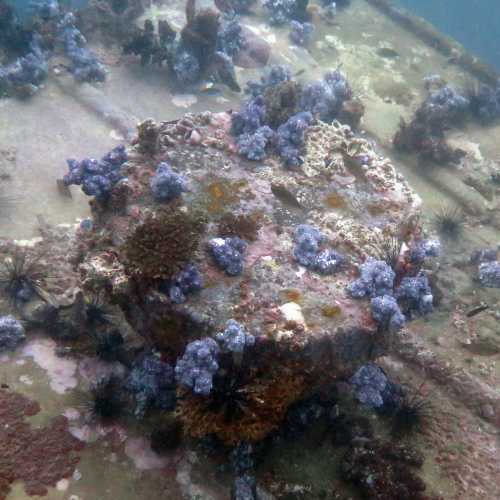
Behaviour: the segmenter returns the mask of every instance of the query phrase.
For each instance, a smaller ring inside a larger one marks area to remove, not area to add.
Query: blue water
[[[18,16],[22,18],[24,16],[29,14],[30,9],[29,7],[33,0],[7,0],[7,3],[11,4],[16,10]],[[76,8],[84,6],[89,0],[63,0],[59,3],[71,6],[72,8]]]
[[[443,32],[455,38],[466,47],[469,51],[500,70],[500,0],[393,0],[395,2],[428,20]],[[30,0],[7,0],[17,9],[20,16],[26,14]],[[70,5],[74,8],[83,6],[88,0],[62,0],[62,2]]]
[[[435,27],[459,41],[471,52],[500,70],[500,0],[395,0],[395,2],[410,10],[431,22]]]

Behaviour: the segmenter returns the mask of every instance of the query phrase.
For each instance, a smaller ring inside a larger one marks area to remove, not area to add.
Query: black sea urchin
[[[248,401],[247,388],[242,376],[236,373],[223,376],[215,375],[209,408],[212,411],[219,412],[224,415],[224,420],[228,423],[235,419],[237,419],[243,414]]]
[[[100,380],[90,388],[91,398],[87,404],[89,410],[92,417],[105,423],[109,423],[115,420],[124,414],[126,405],[122,393],[120,379],[114,376]]]
[[[464,226],[463,212],[459,208],[455,207],[444,206],[435,212],[433,222],[437,230],[442,237],[455,240],[459,238],[463,232]]]
[[[397,407],[392,416],[392,425],[391,432],[394,437],[405,437],[423,431],[432,417],[432,405],[428,399],[421,395],[419,390],[414,392],[407,392],[401,399]]]
[[[183,436],[183,427],[181,421],[178,419],[173,419],[170,421],[163,424],[152,432],[150,437],[151,449],[157,453],[160,454],[164,453],[176,448],[181,444]]]
[[[118,330],[110,330],[112,331],[96,334],[97,341],[96,350],[96,355],[104,361],[110,362],[119,361],[123,352],[124,338]]]
[[[15,306],[28,301],[36,295],[40,295],[44,280],[48,278],[44,269],[40,264],[41,254],[33,257],[29,257],[26,251],[16,248],[10,258],[5,260],[0,271],[0,285],[5,291]]]

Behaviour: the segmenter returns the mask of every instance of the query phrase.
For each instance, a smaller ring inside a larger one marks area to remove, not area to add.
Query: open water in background
[[[495,67],[500,71],[500,0],[395,0],[399,4],[429,21],[438,29],[456,39],[470,51]]]
[[[500,70],[500,0],[395,0],[393,1],[428,20],[440,30],[455,38],[470,51]],[[21,16],[27,11],[30,0],[9,0],[11,4],[16,6]],[[74,8],[83,6],[88,0],[63,0],[62,2],[70,5]]]

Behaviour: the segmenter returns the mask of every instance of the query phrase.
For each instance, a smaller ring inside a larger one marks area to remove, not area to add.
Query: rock
[[[242,34],[246,43],[244,47],[236,54],[233,60],[236,66],[247,69],[263,67],[267,64],[270,56],[271,50],[270,44],[247,28],[243,26],[242,29]]]
[[[482,417],[490,421],[494,420],[495,416],[495,411],[492,405],[488,403],[486,403],[482,405],[480,409]]]

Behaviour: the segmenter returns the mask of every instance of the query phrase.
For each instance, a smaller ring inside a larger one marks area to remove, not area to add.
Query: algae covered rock
[[[300,128],[300,140],[296,145],[303,160],[295,169],[286,168],[283,158],[272,151],[265,164],[250,162],[238,154],[231,128],[236,122],[229,113],[189,114],[175,122],[147,123],[148,134],[141,123],[135,147],[128,148],[128,160],[121,170],[124,179],[111,187],[108,198],[97,197],[91,201],[93,224],[76,232],[73,245],[77,248],[76,278],[83,290],[99,291],[120,309],[129,327],[144,339],[148,350],[138,347],[137,359],[154,359],[158,367],[164,361],[175,368],[176,389],[175,412],[187,434],[199,438],[213,434],[226,444],[260,441],[282,425],[290,406],[322,384],[350,376],[387,347],[380,335],[396,335],[403,315],[395,317],[398,328],[383,328],[398,311],[374,308],[369,298],[391,295],[384,303],[393,303],[394,272],[388,263],[378,261],[376,247],[381,239],[403,234],[409,242],[417,232],[420,201],[390,161],[375,152],[373,143],[355,136],[351,129],[336,122],[328,124],[309,117]],[[136,393],[138,415],[150,407],[162,410],[157,391],[173,396],[173,386],[161,381],[132,361],[134,381],[130,386]],[[253,127],[248,112],[243,110],[240,125]],[[349,293],[349,283],[362,285],[363,293]],[[278,81],[287,81],[287,71],[275,70]],[[155,390],[145,387],[146,377],[154,377]],[[373,262],[377,263],[374,273],[368,271]],[[266,78],[256,86],[267,86]]]

